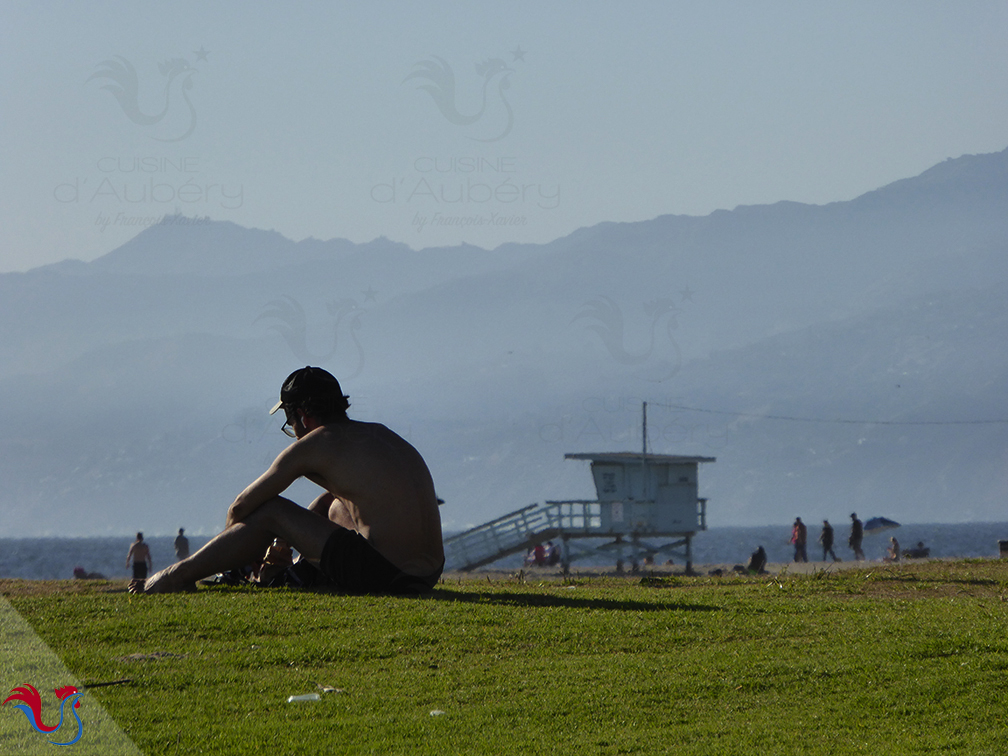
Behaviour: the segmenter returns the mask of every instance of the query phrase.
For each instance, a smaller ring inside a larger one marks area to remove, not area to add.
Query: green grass
[[[373,598],[280,590],[204,589],[195,595],[132,598],[117,586],[0,581],[0,591],[83,683],[128,678],[134,683],[93,689],[93,694],[144,753],[397,754],[878,754],[1004,754],[1008,745],[1008,562],[976,561],[761,578],[605,578],[536,584],[478,579],[440,586],[433,599]],[[319,691],[319,685],[342,688],[313,703],[285,703],[288,695]]]

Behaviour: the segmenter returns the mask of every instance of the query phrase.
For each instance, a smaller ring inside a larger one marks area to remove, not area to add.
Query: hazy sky
[[[345,237],[360,243],[382,235],[418,247],[466,242],[490,248],[507,241],[545,242],[585,225],[788,200],[817,203],[848,199],[961,154],[1001,151],[1008,142],[1008,4],[956,2],[734,3],[268,3],[3,2],[0,7],[0,133],[3,149],[0,189],[0,271],[19,271],[67,258],[93,259],[117,247],[147,224],[175,211],[279,231],[293,239]]]

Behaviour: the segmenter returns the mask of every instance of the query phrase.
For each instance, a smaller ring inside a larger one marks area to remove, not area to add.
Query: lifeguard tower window
[[[602,531],[622,535],[690,535],[706,529],[705,501],[698,496],[698,465],[703,462],[714,462],[715,458],[626,452],[565,454],[565,458],[590,461],[600,509]]]

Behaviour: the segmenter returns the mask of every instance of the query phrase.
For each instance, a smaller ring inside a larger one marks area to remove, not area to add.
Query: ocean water
[[[125,565],[125,558],[134,536],[91,538],[44,538],[0,539],[0,578],[51,579],[71,579],[75,567],[79,566],[90,572],[99,572],[111,579],[124,579],[132,575]],[[885,554],[891,536],[896,536],[902,548],[909,548],[921,541],[930,548],[932,558],[953,558],[998,557],[998,540],[1008,540],[1008,522],[993,523],[939,524],[908,524],[895,529],[864,536],[863,549],[868,561],[880,561]],[[751,553],[760,545],[764,546],[772,563],[790,562],[793,556],[793,547],[789,544],[791,526],[721,527],[698,533],[693,540],[693,565],[746,563]],[[145,538],[151,550],[155,571],[175,562],[173,536]],[[854,558],[847,546],[849,526],[845,523],[833,523],[836,530],[834,551],[845,562]],[[611,553],[591,555],[575,562],[575,566],[611,566],[615,559]],[[821,560],[822,554],[817,542],[820,531],[816,524],[810,524],[808,554],[811,561]],[[490,566],[495,569],[517,569],[522,566],[523,555],[515,554]],[[207,542],[208,537],[190,536],[190,548],[194,551]]]
[[[125,560],[130,547],[135,539],[135,534],[131,536],[109,537],[0,539],[0,578],[18,578],[48,580],[73,578],[74,567],[81,566],[88,572],[97,572],[112,580],[132,577],[132,571],[126,567]],[[174,562],[174,536],[144,537],[150,549],[154,572]],[[210,537],[187,536],[193,552],[206,543]]]

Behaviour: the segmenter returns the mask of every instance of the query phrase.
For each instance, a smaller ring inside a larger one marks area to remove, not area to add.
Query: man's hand
[[[225,522],[225,526],[229,528],[242,521],[249,512],[244,511],[245,508],[241,506],[241,496],[232,503],[228,509]]]

